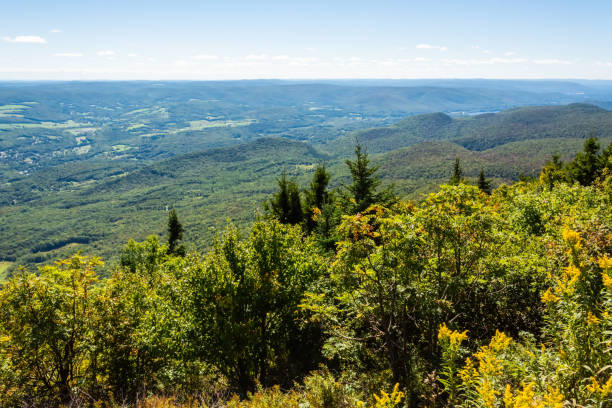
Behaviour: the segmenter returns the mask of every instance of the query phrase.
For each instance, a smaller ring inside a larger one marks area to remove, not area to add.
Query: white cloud
[[[115,54],[115,52],[111,50],[102,50],[97,53],[98,56],[114,56]]]
[[[63,31],[59,29],[53,29],[49,31],[52,33],[60,33]]]
[[[285,61],[290,59],[291,58],[287,55],[278,55],[271,58],[274,60],[281,61]]]
[[[67,52],[69,53],[55,53],[54,56],[59,57],[81,57],[84,55],[81,53],[73,53]]]
[[[26,35],[26,36],[4,37],[3,36],[4,41],[8,42],[17,43],[30,43],[45,44],[47,41],[43,37],[31,35]]]
[[[431,60],[430,58],[418,57],[417,57],[413,60],[416,62],[430,62]]]
[[[202,60],[207,61],[218,60],[219,58],[220,57],[216,55],[204,54],[200,54],[198,55],[194,55],[192,58],[196,60]]]
[[[138,54],[134,53],[130,53],[126,55],[129,57],[132,58],[138,57]]]
[[[419,44],[417,44],[416,47],[418,49],[436,49],[440,51],[446,51],[449,49],[445,46],[434,45],[423,43]]]
[[[245,59],[251,61],[262,61],[267,59],[269,57],[265,54],[252,54],[246,56]]]
[[[517,54],[516,52],[510,51],[509,52],[505,52],[504,55],[507,56],[516,56]]]
[[[540,59],[531,61],[535,64],[542,64],[561,65],[567,65],[571,64],[571,62],[566,60],[554,59]]]
[[[527,60],[522,58],[502,58],[494,57],[496,58],[480,59],[444,59],[440,61],[443,63],[449,65],[482,65],[505,64],[518,64],[527,62]]]

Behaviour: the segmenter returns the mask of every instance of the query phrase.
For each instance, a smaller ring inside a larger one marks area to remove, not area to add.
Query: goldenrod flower
[[[513,401],[513,394],[511,390],[511,387],[508,383],[505,388],[504,397],[503,399],[504,401],[505,408],[512,408],[514,404]]]
[[[560,298],[552,293],[550,288],[548,288],[544,293],[541,298],[541,301],[545,303],[554,303],[559,301],[561,299]]]
[[[543,401],[544,407],[549,408],[563,408],[563,404],[564,398],[563,394],[561,394],[558,388],[550,388],[548,392],[544,397]]]
[[[600,322],[599,318],[595,315],[589,311],[587,317],[586,321],[588,325],[598,325]]]
[[[579,233],[570,229],[566,227],[563,231],[562,234],[564,240],[567,244],[576,249],[579,249],[581,245],[581,238]]]
[[[483,402],[485,407],[490,408],[495,408],[496,396],[500,393],[494,389],[488,379],[484,379],[482,383],[475,388]]]
[[[603,285],[607,287],[608,288],[612,288],[612,279],[608,274],[604,273],[602,273],[602,277]]]
[[[460,332],[451,330],[447,327],[445,323],[440,325],[438,335],[438,339],[441,340],[448,338],[450,342],[451,347],[461,344],[467,337],[467,330]]]
[[[463,385],[468,385],[472,383],[479,375],[471,359],[468,356],[465,363],[464,368],[460,370],[458,374],[462,381]]]
[[[603,258],[599,258],[598,262],[600,267],[603,269],[608,269],[612,268],[612,258],[605,256],[601,257]]]
[[[504,350],[507,348],[512,340],[512,338],[497,330],[496,329],[496,333],[492,339],[489,346],[496,353]]]

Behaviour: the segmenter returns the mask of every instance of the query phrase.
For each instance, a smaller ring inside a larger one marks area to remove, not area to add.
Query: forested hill
[[[276,185],[276,180],[283,170],[300,182],[310,177],[317,163],[326,162],[332,175],[332,188],[347,181],[348,173],[344,160],[353,151],[355,139],[364,144],[373,162],[380,166],[380,175],[385,183],[394,183],[398,195],[418,200],[448,180],[453,162],[457,157],[462,162],[466,178],[475,182],[481,168],[495,185],[516,181],[521,174],[535,176],[554,153],[567,162],[581,149],[586,135],[598,135],[603,146],[607,146],[612,139],[612,112],[591,105],[575,104],[555,107],[528,107],[465,118],[454,118],[442,113],[437,113],[408,117],[394,125],[350,134],[327,144],[292,140],[287,137],[262,137],[229,146],[206,149],[167,158],[137,160],[138,155],[85,157],[81,160],[49,167],[0,185],[0,220],[3,234],[13,238],[0,240],[0,253],[6,269],[22,264],[44,263],[80,249],[107,257],[116,256],[115,248],[131,238],[143,239],[149,234],[162,232],[166,208],[177,208],[181,213],[190,245],[201,250],[209,245],[219,226],[229,218],[241,228],[246,228],[255,217],[255,210]],[[208,132],[193,133],[194,138],[206,139]],[[168,142],[179,136],[167,135]]]
[[[307,174],[314,165],[328,158],[305,143],[279,138],[264,138],[249,143],[184,155],[139,168],[126,168],[122,173],[99,179],[71,180],[65,173],[61,175],[62,180],[53,177],[54,171],[4,187],[7,196],[19,198],[17,203],[1,207],[2,232],[14,238],[0,241],[0,251],[6,260],[22,264],[39,263],[83,249],[88,253],[95,251],[105,256],[113,256],[114,248],[132,238],[140,239],[163,230],[165,214],[168,208],[178,208],[182,215],[190,242],[197,247],[207,247],[214,236],[216,227],[225,223],[228,217],[242,227],[251,221],[264,198],[273,191],[277,177],[283,168],[290,170],[292,174]],[[52,187],[48,190],[42,190],[37,185],[42,180]],[[94,177],[96,170],[81,177]]]
[[[350,152],[350,139],[357,139],[372,152],[384,152],[422,142],[447,140],[471,150],[484,150],[512,142],[550,138],[585,138],[590,136],[603,137],[612,137],[612,112],[590,104],[572,104],[564,106],[552,106],[524,107],[497,112],[466,117],[453,118],[444,113],[436,113],[413,116],[405,119],[392,126],[358,131],[329,143],[326,147],[329,151],[342,152]]]

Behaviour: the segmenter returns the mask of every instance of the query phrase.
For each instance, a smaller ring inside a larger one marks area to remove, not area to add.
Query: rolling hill
[[[327,136],[330,142],[298,141],[292,133],[284,137],[260,135],[235,141],[226,146],[214,147],[206,142],[181,145],[186,140],[176,134],[166,133],[167,145],[160,139],[152,147],[163,154],[147,156],[143,153],[107,155],[97,154],[78,160],[68,160],[5,180],[0,185],[0,257],[3,274],[19,264],[42,263],[68,255],[77,250],[112,257],[131,237],[142,241],[148,234],[164,234],[167,208],[176,208],[186,230],[186,240],[192,247],[201,249],[209,245],[220,225],[230,218],[240,229],[253,221],[262,202],[275,191],[277,178],[284,169],[305,186],[316,163],[325,162],[332,173],[332,186],[337,187],[349,180],[344,160],[352,155],[355,139],[366,146],[385,183],[393,183],[400,195],[416,199],[448,180],[454,158],[460,158],[467,179],[475,180],[481,167],[496,185],[517,180],[520,174],[535,175],[553,153],[559,153],[565,161],[571,159],[582,146],[585,136],[596,135],[604,145],[612,141],[612,112],[589,104],[573,104],[565,106],[526,107],[467,117],[454,117],[442,112],[410,116],[392,125],[337,134],[337,129]],[[194,131],[193,139],[205,137],[208,131]]]
[[[380,153],[426,141],[447,140],[471,150],[485,150],[508,143],[529,140],[552,138],[585,138],[591,136],[603,138],[612,136],[612,112],[590,104],[571,104],[564,106],[551,106],[523,107],[495,113],[484,114],[461,118],[453,118],[444,113],[435,113],[410,117],[403,120],[392,126],[358,131],[342,137],[324,146],[325,150],[337,153],[349,153],[352,140],[358,140],[373,153]]]

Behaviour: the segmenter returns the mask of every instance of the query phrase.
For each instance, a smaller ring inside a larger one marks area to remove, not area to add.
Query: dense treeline
[[[377,170],[359,146],[354,160],[347,160],[352,182],[332,192],[328,188],[330,178],[324,166],[319,166],[305,191],[284,174],[279,180],[279,192],[270,199],[266,214],[242,237],[232,225],[219,235],[209,253],[183,253],[180,213],[169,213],[167,245],[154,236],[143,242],[130,241],[121,251],[121,261],[109,279],[97,277],[102,260],[78,255],[33,272],[21,269],[0,290],[0,394],[4,406],[119,406],[139,403],[148,406],[305,407],[552,407],[575,406],[608,407],[612,402],[612,369],[610,363],[612,323],[612,187],[610,147],[602,152],[593,138],[567,166],[553,159],[537,179],[491,189],[483,171],[473,186],[463,177],[458,159],[449,183],[419,203],[401,201],[378,185]]]

